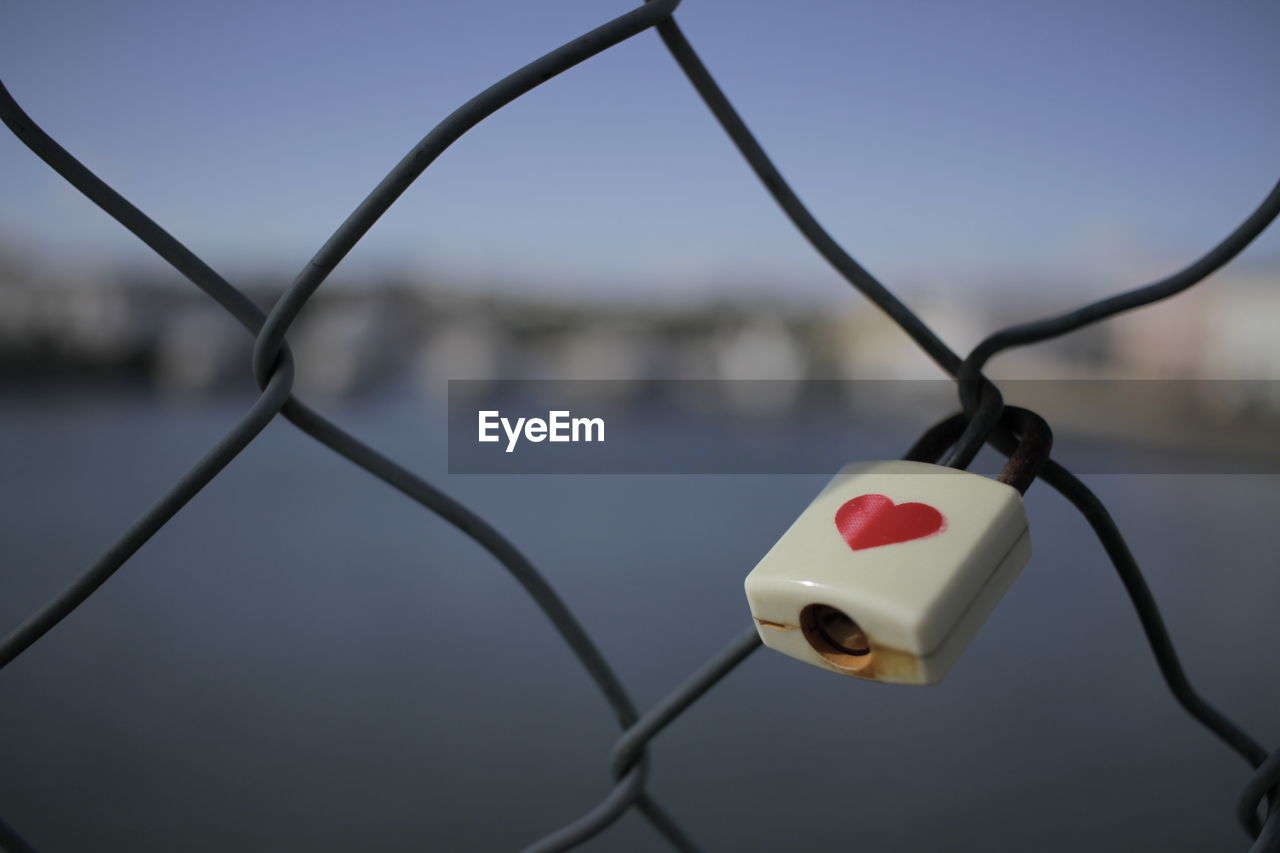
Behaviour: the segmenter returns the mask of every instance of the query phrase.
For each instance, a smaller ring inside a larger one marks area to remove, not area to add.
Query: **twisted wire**
[[[0,643],[0,668],[7,665],[82,603],[279,414],[317,440],[451,523],[496,557],[543,610],[604,695],[624,731],[612,754],[615,787],[586,815],[536,843],[529,850],[564,850],[596,835],[634,804],[678,851],[697,848],[644,791],[647,743],[760,645],[754,627],[700,669],[650,712],[640,716],[615,673],[567,606],[519,550],[479,516],[385,456],[352,437],[292,396],[293,363],[285,335],[310,297],[358,241],[442,151],[494,111],[569,68],[650,27],[655,27],[668,51],[774,199],[806,239],[852,285],[889,316],[942,369],[956,378],[965,412],[933,428],[910,452],[929,441],[939,454],[951,447],[944,464],[965,468],[985,442],[1011,454],[1016,443],[999,390],[981,371],[989,359],[1004,349],[1046,340],[1178,293],[1206,278],[1245,248],[1280,213],[1280,183],[1246,221],[1204,257],[1166,279],[1048,318],[1013,326],[990,335],[962,361],[924,321],[836,242],[791,189],[697,56],[671,16],[680,0],[652,0],[519,69],[454,111],[415,146],[331,236],[266,314],[189,250],[93,174],[33,123],[0,82],[0,118],[36,155],[216,301],[254,335],[253,374],[262,394],[247,413],[83,574]],[[1257,807],[1277,787],[1277,759],[1207,702],[1190,686],[1144,577],[1117,526],[1095,494],[1057,462],[1046,458],[1038,475],[1079,509],[1104,547],[1132,601],[1165,681],[1181,706],[1259,769],[1241,797],[1237,815],[1256,840],[1254,849],[1276,850],[1280,837],[1274,798],[1266,823],[1258,821]],[[12,828],[0,821],[0,847],[14,852],[32,849]]]
[[[617,783],[599,804],[586,814],[527,847],[522,853],[554,853],[571,849],[601,832],[625,813],[637,789],[634,778],[648,742],[698,699],[736,667],[762,644],[754,624],[692,675],[623,733],[611,751],[611,768]]]
[[[1280,783],[1280,750],[1275,750],[1257,767],[1257,771],[1243,790],[1237,805],[1237,816],[1241,824],[1255,831],[1260,831],[1257,812],[1264,799],[1270,799],[1273,813],[1280,799],[1277,795],[1277,787]]]

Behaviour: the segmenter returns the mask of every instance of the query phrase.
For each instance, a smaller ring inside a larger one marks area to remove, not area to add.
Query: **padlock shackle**
[[[1030,410],[1014,406],[1005,406],[999,423],[1018,437],[1018,445],[996,479],[1025,493],[1049,457],[1052,445],[1052,431],[1045,420]],[[929,428],[912,446],[903,457],[907,461],[934,463],[963,435],[970,419],[960,411]]]

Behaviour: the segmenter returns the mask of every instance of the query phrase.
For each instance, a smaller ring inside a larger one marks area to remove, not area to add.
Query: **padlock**
[[[898,460],[850,464],[841,470],[747,576],[744,588],[762,643],[786,655],[833,672],[866,679],[903,684],[934,684],[942,679],[1030,558],[1030,537],[1021,495],[1048,454],[1049,427],[1035,414],[1009,406],[1005,422],[1017,425],[1019,447],[998,479],[921,461]],[[965,421],[954,417],[932,430],[913,450],[934,444],[926,454],[935,459],[949,441],[938,442],[939,436],[954,438]]]

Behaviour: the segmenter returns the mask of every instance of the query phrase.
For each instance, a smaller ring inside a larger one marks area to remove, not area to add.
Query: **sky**
[[[1192,260],[1227,233],[1263,198],[1280,172],[1278,107],[1280,7],[1271,2],[895,2],[685,0],[675,19],[799,194],[850,252],[892,286],[948,288],[1012,281],[1093,292],[1133,286]],[[0,8],[0,76],[25,109],[61,143],[220,271],[297,271],[386,172],[440,119],[483,88],[542,53],[632,8],[615,0],[559,0],[555,2],[222,0],[217,2],[43,0]],[[646,32],[552,80],[483,122],[444,154],[375,227],[340,269],[354,279],[387,268],[597,293],[672,296],[776,291],[804,298],[847,298],[847,289],[785,220],[697,98],[653,32]],[[155,265],[145,247],[85,201],[10,136],[0,134],[0,243],[53,263]],[[1252,269],[1280,267],[1280,238],[1272,229],[1241,260]]]

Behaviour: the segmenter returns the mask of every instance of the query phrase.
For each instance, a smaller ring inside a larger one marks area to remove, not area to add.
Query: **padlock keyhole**
[[[853,671],[862,670],[870,664],[873,656],[869,640],[858,624],[846,614],[838,609],[824,604],[811,604],[802,609],[800,623],[802,632],[811,647],[829,662],[840,668]]]

